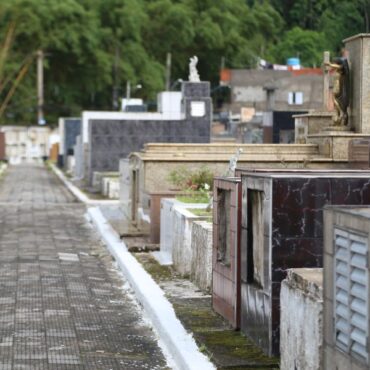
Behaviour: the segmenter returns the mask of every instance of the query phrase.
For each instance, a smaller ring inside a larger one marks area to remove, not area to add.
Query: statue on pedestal
[[[200,79],[199,74],[196,67],[198,62],[198,60],[197,56],[192,56],[194,57],[190,58],[189,69],[189,81],[192,82],[200,82]]]
[[[348,125],[348,112],[347,112],[349,104],[349,67],[347,58],[335,58],[333,63],[327,62],[324,64],[335,71],[333,89],[333,96],[334,100],[335,114],[333,118],[334,126],[346,128]]]

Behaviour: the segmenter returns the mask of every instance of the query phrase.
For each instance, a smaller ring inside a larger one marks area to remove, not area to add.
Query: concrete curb
[[[98,207],[93,207],[88,209],[87,214],[91,221],[98,231],[106,245],[135,292],[135,295],[143,306],[145,311],[152,322],[166,348],[172,357],[176,365],[180,370],[215,370],[214,366],[205,355],[200,352],[193,338],[185,329],[182,324],[178,319],[172,306],[165,296],[163,291],[135,258],[128,251],[126,246],[119,238],[117,234],[104,217]]]
[[[64,184],[73,195],[81,202],[86,204],[87,205],[115,205],[119,204],[119,200],[97,200],[91,199],[78,188],[78,187],[74,185],[69,181],[61,170],[57,168],[54,164],[50,164],[50,166],[53,171],[56,175]]]

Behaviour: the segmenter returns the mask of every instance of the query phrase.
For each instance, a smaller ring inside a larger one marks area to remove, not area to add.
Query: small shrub
[[[185,191],[188,190],[197,191],[203,189],[212,190],[213,186],[213,180],[214,174],[205,166],[196,171],[191,172],[186,168],[182,166],[175,170],[170,172],[168,179],[170,182],[181,190]]]
[[[186,192],[186,195],[175,197],[179,200],[185,203],[209,203],[211,198],[210,194],[212,190],[213,186],[213,180],[214,174],[206,167],[201,167],[199,170],[191,172],[186,167],[180,167],[179,169],[172,171],[169,175],[168,180],[182,191]]]
[[[186,184],[191,174],[189,170],[183,166],[182,166],[175,170],[171,171],[169,175],[168,176],[168,181],[176,187],[181,190],[186,190]]]

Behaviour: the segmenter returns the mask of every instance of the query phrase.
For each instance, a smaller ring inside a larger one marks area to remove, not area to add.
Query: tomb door
[[[268,334],[265,324],[265,278],[265,259],[266,255],[264,239],[264,191],[253,189],[247,189],[245,196],[247,197],[246,208],[243,212],[246,212],[247,220],[243,233],[241,244],[242,261],[241,270],[241,293],[242,297],[241,306],[241,329],[246,332],[252,332],[259,333],[264,339]]]

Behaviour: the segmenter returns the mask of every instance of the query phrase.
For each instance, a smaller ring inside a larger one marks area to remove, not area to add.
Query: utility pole
[[[37,94],[38,100],[37,98],[38,117],[37,115],[39,125],[43,125],[47,122],[45,122],[43,109],[44,105],[44,85],[43,64],[44,54],[42,50],[38,50],[37,53]]]
[[[126,84],[126,94],[127,104],[129,104],[129,101],[131,97],[131,85],[130,81],[127,81]]]
[[[119,58],[120,58],[118,46],[116,46],[115,51],[115,55],[113,71],[113,93],[112,95],[113,101],[112,105],[114,110],[118,110],[119,106],[119,85],[120,81],[119,76]]]
[[[167,53],[166,66],[166,76],[165,91],[170,91],[171,85],[171,72],[172,60],[172,56],[170,52]]]
[[[221,58],[220,68],[219,77],[219,82],[220,80],[219,84],[222,85],[224,84],[222,80],[222,77],[223,71],[225,68],[225,58],[223,55]]]
[[[223,56],[221,57],[220,70],[223,71],[221,70],[225,69],[225,57]]]

